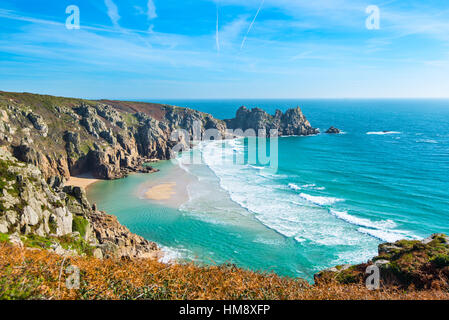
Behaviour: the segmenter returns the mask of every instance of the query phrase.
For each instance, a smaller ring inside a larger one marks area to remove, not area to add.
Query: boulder
[[[48,133],[48,127],[44,121],[42,116],[39,115],[31,112],[31,113],[28,114],[27,117],[33,125],[35,129],[41,132],[44,138],[45,137],[46,137]]]
[[[429,237],[423,240],[422,241],[423,244],[427,244],[426,245],[435,240],[438,240],[443,244],[449,245],[449,238],[447,235],[438,233],[439,234],[433,234]]]
[[[341,130],[332,126],[324,133],[329,134],[340,134],[341,132]]]

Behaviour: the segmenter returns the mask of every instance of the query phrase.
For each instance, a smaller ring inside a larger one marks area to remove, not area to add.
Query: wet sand
[[[191,175],[179,167],[177,166],[169,166],[162,169],[161,172],[151,174],[150,179],[147,183],[142,184],[139,188],[139,192],[140,198],[149,200],[156,203],[174,208],[178,208],[189,199],[187,187],[195,177]]]
[[[145,193],[145,198],[151,200],[168,200],[176,193],[174,190],[175,185],[176,187],[176,182],[171,182],[173,183],[169,183],[157,185],[151,188],[147,191]]]

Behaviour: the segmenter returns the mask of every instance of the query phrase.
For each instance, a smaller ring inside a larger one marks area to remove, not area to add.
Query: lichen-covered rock
[[[449,237],[443,234],[435,234],[424,240],[401,240],[394,243],[387,243],[379,245],[379,250],[378,255],[371,260],[365,263],[344,268],[334,268],[323,271],[315,275],[315,282],[337,281],[341,283],[364,283],[369,275],[366,273],[368,266],[376,265],[379,269],[381,286],[392,287],[407,288],[411,286],[418,289],[431,289],[449,290]]]
[[[49,130],[48,127],[44,121],[42,116],[39,115],[34,113],[29,113],[27,116],[30,121],[33,125],[35,129],[40,131],[42,133],[43,137],[47,137],[48,131]]]
[[[92,212],[89,217],[96,237],[99,243],[98,248],[100,248],[102,252],[102,256],[106,258],[119,258],[123,257],[140,258],[159,258],[161,253],[158,249],[157,245],[139,236],[132,233],[125,227],[120,224],[115,216],[108,215],[103,213],[96,212]]]
[[[156,244],[148,241],[132,233],[118,222],[116,218],[96,211],[88,202],[84,189],[76,187],[62,185],[63,181],[55,178],[49,180],[53,186],[47,184],[38,168],[18,161],[5,148],[0,148],[0,233],[15,233],[25,235],[34,235],[42,237],[52,237],[73,236],[80,237],[98,249],[94,256],[101,258],[118,258],[123,257],[146,258],[158,258],[159,250]],[[76,252],[62,248],[59,244],[55,244],[51,249],[56,253],[65,255]]]
[[[35,233],[41,236],[45,236],[50,234],[52,229],[58,230],[58,235],[64,235],[72,232],[71,218],[71,214],[63,205],[62,200],[56,193],[52,192],[46,182],[42,179],[42,175],[39,169],[32,165],[21,163],[15,158],[5,149],[0,149],[0,161],[2,173],[0,176],[0,184],[2,188],[0,195],[0,214],[2,227],[0,232],[4,233],[11,232],[19,232],[24,234]],[[49,219],[52,214],[57,217],[54,222]]]

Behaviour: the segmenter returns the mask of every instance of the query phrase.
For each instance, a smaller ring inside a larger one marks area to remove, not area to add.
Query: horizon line
[[[188,98],[170,97],[148,98],[114,98],[104,97],[100,98],[67,96],[58,94],[42,93],[26,91],[8,91],[0,90],[0,92],[11,93],[17,93],[43,95],[65,98],[100,101],[103,100],[119,101],[142,102],[150,103],[151,101],[172,100],[190,100],[194,101],[203,100],[449,100],[449,97],[279,97],[272,97],[268,98],[266,97],[261,98],[249,97],[202,97]]]

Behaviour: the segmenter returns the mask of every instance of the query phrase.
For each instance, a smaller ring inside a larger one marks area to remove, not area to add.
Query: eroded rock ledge
[[[344,284],[365,284],[366,280],[369,275],[366,271],[369,266],[375,266],[379,268],[380,284],[384,287],[396,287],[402,289],[414,288],[415,289],[430,289],[443,290],[447,291],[449,288],[449,236],[442,234],[434,234],[423,240],[401,240],[394,243],[384,243],[379,245],[378,251],[378,255],[365,263],[357,265],[341,265],[321,272],[315,275],[315,283],[326,283],[334,281]]]
[[[4,148],[0,148],[0,233],[9,233],[16,242],[20,242],[20,235],[29,236],[36,236],[56,241],[49,247],[59,254],[66,254],[68,250],[63,250],[59,242],[60,239],[67,243],[67,235],[73,243],[86,248],[88,252],[99,258],[158,258],[162,255],[156,244],[132,233],[118,222],[117,218],[98,211],[89,204],[83,189],[76,187],[64,186],[61,179],[55,178],[45,181],[39,169],[33,165],[22,163],[15,158]],[[45,249],[46,239],[42,245]]]

